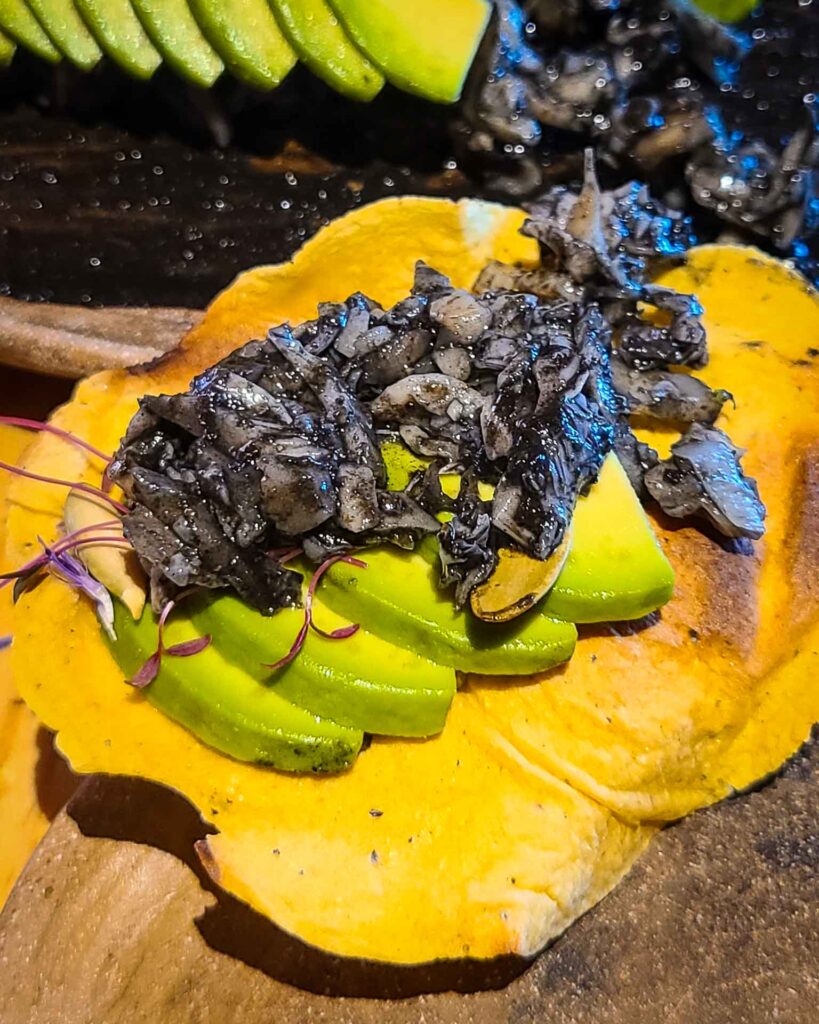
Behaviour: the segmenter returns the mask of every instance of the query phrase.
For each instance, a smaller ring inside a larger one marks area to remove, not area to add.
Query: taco
[[[327,226],[287,264],[248,271],[220,295],[177,350],[153,365],[88,378],[27,452],[21,468],[39,478],[83,481],[94,493],[72,494],[75,529],[89,529],[84,562],[117,603],[74,580],[55,540],[66,515],[65,492],[32,478],[11,485],[5,562],[50,566],[52,573],[21,587],[12,622],[14,683],[77,771],[142,776],[180,791],[217,830],[199,853],[217,883],[313,946],[346,956],[403,963],[535,953],[614,886],[662,825],[750,785],[778,767],[805,739],[819,709],[811,678],[817,651],[817,436],[817,298],[793,271],[753,249],[705,245],[649,283],[650,254],[682,252],[682,225],[632,192],[606,198],[589,186],[578,199],[563,191],[520,234],[524,213],[482,202],[405,198],[375,203]],[[238,513],[242,463],[224,462],[216,475],[235,505],[231,519],[198,519],[200,498],[214,512],[213,455],[201,462],[202,418],[219,413],[219,431],[238,430],[230,456],[247,444],[248,406],[272,398],[321,451],[295,504],[264,505],[263,481],[277,494],[291,493],[279,460],[255,474],[244,516]],[[517,396],[513,420],[540,415],[524,383],[516,393],[509,350],[480,348],[493,316],[506,317],[505,340],[547,330],[556,374],[538,385],[557,402],[571,449],[505,442],[496,396]],[[361,361],[408,331],[405,314],[436,335],[399,362],[420,366],[434,345],[435,372],[451,381],[444,396],[375,377],[380,389],[360,404],[388,430],[395,450],[373,449],[372,419],[361,426],[356,398],[374,386]],[[425,598],[448,608],[423,631],[402,623],[418,567],[436,559],[449,590]],[[360,700],[369,672],[381,671],[398,694],[381,694],[376,728],[359,728],[348,699]],[[256,728],[281,699],[313,717],[316,728]],[[615,569],[613,586],[586,586],[588,537]],[[498,458],[466,460],[477,425],[492,433]],[[236,541],[261,506],[270,511],[256,547]],[[626,475],[651,499],[649,527]],[[455,656],[447,615],[466,625]],[[239,708],[228,724],[207,710],[222,703]],[[130,547],[106,525],[123,513]],[[342,478],[349,465],[369,468],[372,477]],[[70,444],[53,430],[68,432],[100,452]],[[546,461],[551,491],[532,470]],[[337,490],[327,513],[322,482]],[[614,321],[618,340],[613,351],[605,323]],[[281,623],[298,627],[290,647]],[[339,671],[308,674],[311,662]],[[122,492],[102,483],[104,469]]]

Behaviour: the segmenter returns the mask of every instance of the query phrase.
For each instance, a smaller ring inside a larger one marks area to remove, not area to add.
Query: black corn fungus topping
[[[760,538],[764,531],[765,509],[761,502],[755,481],[744,476],[739,464],[741,453],[722,430],[695,423],[671,448],[670,457],[652,468],[645,474],[645,487],[667,515],[677,518],[700,515],[706,517],[721,533],[734,538],[743,537]]]
[[[816,123],[818,109],[807,86],[802,104],[795,85],[786,98],[774,81],[790,49],[798,53],[807,69],[814,37],[807,17],[795,20],[792,32],[783,31],[774,9],[755,31],[724,25],[688,0],[524,0],[493,0],[496,12],[468,79],[453,135],[463,162],[490,190],[513,197],[535,197],[554,183],[578,177],[584,146],[593,145],[612,182],[634,175],[675,196],[675,204],[702,211],[783,253],[791,248],[795,257],[805,259],[805,244],[793,241],[814,235],[819,227],[819,148]],[[745,113],[736,97],[741,92],[759,101]],[[788,112],[785,122],[763,113],[771,104]],[[763,78],[767,59],[773,63]]]
[[[608,452],[616,451],[641,498],[653,497],[670,516],[704,515],[727,536],[760,536],[765,513],[754,484],[742,475],[738,450],[712,425],[728,395],[668,367],[702,366],[708,357],[696,299],[647,283],[650,259],[684,251],[691,239],[687,220],[656,203],[636,183],[603,194],[588,153],[584,186],[579,195],[558,187],[533,208],[523,230],[542,245],[541,267],[525,270],[496,263],[483,270],[473,293],[453,287],[445,276],[419,261],[411,294],[386,311],[362,294],[319,306],[318,318],[292,329],[285,323],[196,376],[186,394],[144,397],[109,470],[130,501],[124,528],[150,578],[155,608],[186,587],[230,588],[265,615],[300,601],[301,577],[277,561],[275,553],[299,549],[316,565],[331,555],[384,542],[410,549],[425,535],[438,534],[442,585],[451,587],[458,607],[492,573],[500,546],[513,546],[544,560],[560,545],[579,497],[592,485]],[[399,492],[388,490],[378,437],[395,437],[433,464]],[[628,415],[692,425],[664,462],[631,432]],[[461,491],[454,501],[442,493],[438,474],[444,470],[462,473]],[[495,486],[492,500],[481,500],[478,479]],[[659,313],[649,321],[641,311],[648,304]],[[452,517],[442,526],[435,516],[443,511]]]

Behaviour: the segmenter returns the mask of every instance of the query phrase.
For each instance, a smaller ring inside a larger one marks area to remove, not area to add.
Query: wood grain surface
[[[205,834],[200,818],[179,796],[143,782],[99,777],[86,782],[55,822],[20,879],[0,918],[0,1019],[6,1024],[189,1024],[211,1022],[326,1021],[341,1024],[563,1024],[813,1024],[819,1002],[819,833],[819,748],[815,742],[794,759],[777,780],[757,792],[698,813],[661,834],[624,882],[531,965],[514,959],[486,964],[450,963],[421,968],[390,968],[326,956],[292,939],[234,899],[213,889],[193,854],[193,842]]]

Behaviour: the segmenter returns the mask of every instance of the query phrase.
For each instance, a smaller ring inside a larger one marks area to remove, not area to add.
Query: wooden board
[[[318,1021],[349,1024],[631,1024],[649,1019],[653,1024],[813,1024],[819,999],[819,836],[819,743],[813,742],[769,787],[699,813],[661,834],[622,885],[529,966],[517,960],[396,969],[327,957],[288,937],[239,902],[213,890],[194,858],[191,844],[204,834],[200,819],[180,797],[147,783],[98,777],[86,783],[55,822],[21,878],[0,918],[0,1019],[6,1024],[96,1024],[221,1022]]]

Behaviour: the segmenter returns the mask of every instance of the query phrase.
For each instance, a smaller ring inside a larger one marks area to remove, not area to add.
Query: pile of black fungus
[[[816,122],[816,24],[794,14],[779,28],[776,11],[766,4],[761,22],[751,20],[739,27],[724,25],[686,0],[495,0],[496,14],[466,88],[454,133],[466,166],[492,191],[515,197],[533,197],[552,184],[578,179],[584,147],[593,143],[606,182],[613,183],[636,176],[677,207],[698,211],[705,236],[713,237],[721,227],[801,260],[808,274],[814,272],[805,240],[819,229],[819,139]],[[806,74],[789,83],[777,85],[788,47],[797,52]],[[799,38],[801,27],[811,39]]]
[[[634,182],[608,194],[600,191],[589,152],[581,194],[557,187],[533,210],[523,229],[541,244],[541,265],[527,271],[493,262],[483,270],[472,293],[452,286],[448,278],[419,262],[411,294],[386,310],[362,294],[319,306],[317,319],[294,328],[281,324],[197,376],[185,395],[144,397],[109,471],[130,502],[124,529],[150,576],[155,607],[182,587],[229,587],[264,614],[299,601],[300,579],[275,557],[296,547],[313,563],[352,549],[385,542],[411,549],[423,535],[438,534],[442,585],[451,586],[458,607],[493,572],[499,547],[513,546],[543,560],[559,547],[578,499],[593,483],[608,452],[616,451],[637,490],[672,516],[703,516],[728,537],[760,537],[765,519],[755,483],[742,474],[739,449],[713,424],[729,395],[670,368],[702,367],[708,359],[697,299],[647,283],[652,258],[683,253],[691,242],[688,221],[654,201]],[[394,437],[431,464],[400,492],[388,491],[379,442]],[[631,416],[688,425],[666,461],[636,439],[628,423]],[[442,493],[437,475],[446,469],[462,473],[461,491],[454,502]],[[480,499],[478,479],[495,485],[492,501]],[[443,526],[435,515],[445,510],[453,514]]]

